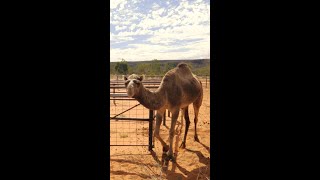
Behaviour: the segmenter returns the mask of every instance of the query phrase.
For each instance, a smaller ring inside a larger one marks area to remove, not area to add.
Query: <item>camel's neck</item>
[[[142,87],[142,90],[139,96],[135,98],[142,104],[142,105],[149,109],[153,110],[157,110],[164,106],[165,104],[166,99],[165,96],[165,92],[161,89],[159,88],[157,91],[153,92],[152,92],[144,87]]]

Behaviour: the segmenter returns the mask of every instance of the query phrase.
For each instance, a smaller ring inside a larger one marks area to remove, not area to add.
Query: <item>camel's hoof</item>
[[[180,148],[186,149],[184,148],[186,147],[185,142],[182,142],[180,146]]]
[[[200,142],[198,138],[198,136],[194,136],[194,140],[198,142]]]
[[[163,146],[163,150],[164,154],[166,152],[168,152],[169,148],[169,146],[167,145],[165,146]]]
[[[163,171],[167,171],[169,162],[168,158],[166,153],[163,153],[162,156],[161,164],[162,168]]]
[[[164,161],[164,164],[162,164],[162,170],[163,172],[167,172],[168,171],[168,167],[169,161]]]
[[[167,157],[167,153],[163,152],[161,162],[162,167]]]
[[[176,160],[174,156],[170,154],[165,157],[165,162],[170,162],[168,161],[175,162],[176,162]]]

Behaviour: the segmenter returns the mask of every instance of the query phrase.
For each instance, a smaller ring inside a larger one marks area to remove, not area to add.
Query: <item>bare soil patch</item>
[[[199,114],[199,120],[197,128],[200,143],[195,141],[194,140],[194,119],[193,106],[189,105],[189,115],[191,123],[189,129],[186,144],[186,149],[179,148],[183,138],[185,130],[185,121],[179,117],[176,127],[176,134],[174,140],[174,151],[176,155],[176,163],[169,162],[168,172],[162,172],[160,164],[162,153],[162,147],[160,143],[156,138],[155,143],[154,153],[149,152],[147,146],[110,146],[110,179],[166,179],[210,179],[210,88],[204,88],[204,99]],[[110,134],[110,142],[117,143],[148,144],[148,122],[119,121],[111,121]],[[114,105],[113,101],[110,101],[110,108],[111,115],[121,112],[121,110],[133,106],[139,102],[136,101],[127,101],[122,103],[116,101],[116,105]],[[122,117],[141,117],[148,118],[149,114],[148,110],[142,107],[138,107],[123,114]],[[166,116],[166,126],[161,126],[160,131],[160,135],[168,144],[169,140],[169,130],[171,123],[171,118]]]

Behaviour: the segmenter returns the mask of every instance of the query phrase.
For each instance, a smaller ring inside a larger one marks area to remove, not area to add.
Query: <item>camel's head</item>
[[[141,81],[143,80],[143,76],[139,76],[135,74],[133,74],[128,77],[124,77],[126,90],[129,98],[137,96],[140,92],[142,87],[142,83]]]

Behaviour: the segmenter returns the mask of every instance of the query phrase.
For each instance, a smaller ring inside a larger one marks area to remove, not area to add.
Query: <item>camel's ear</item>
[[[124,78],[125,82],[127,79],[127,77],[125,75]]]
[[[140,81],[142,81],[143,80],[143,76],[141,76],[137,79]]]

